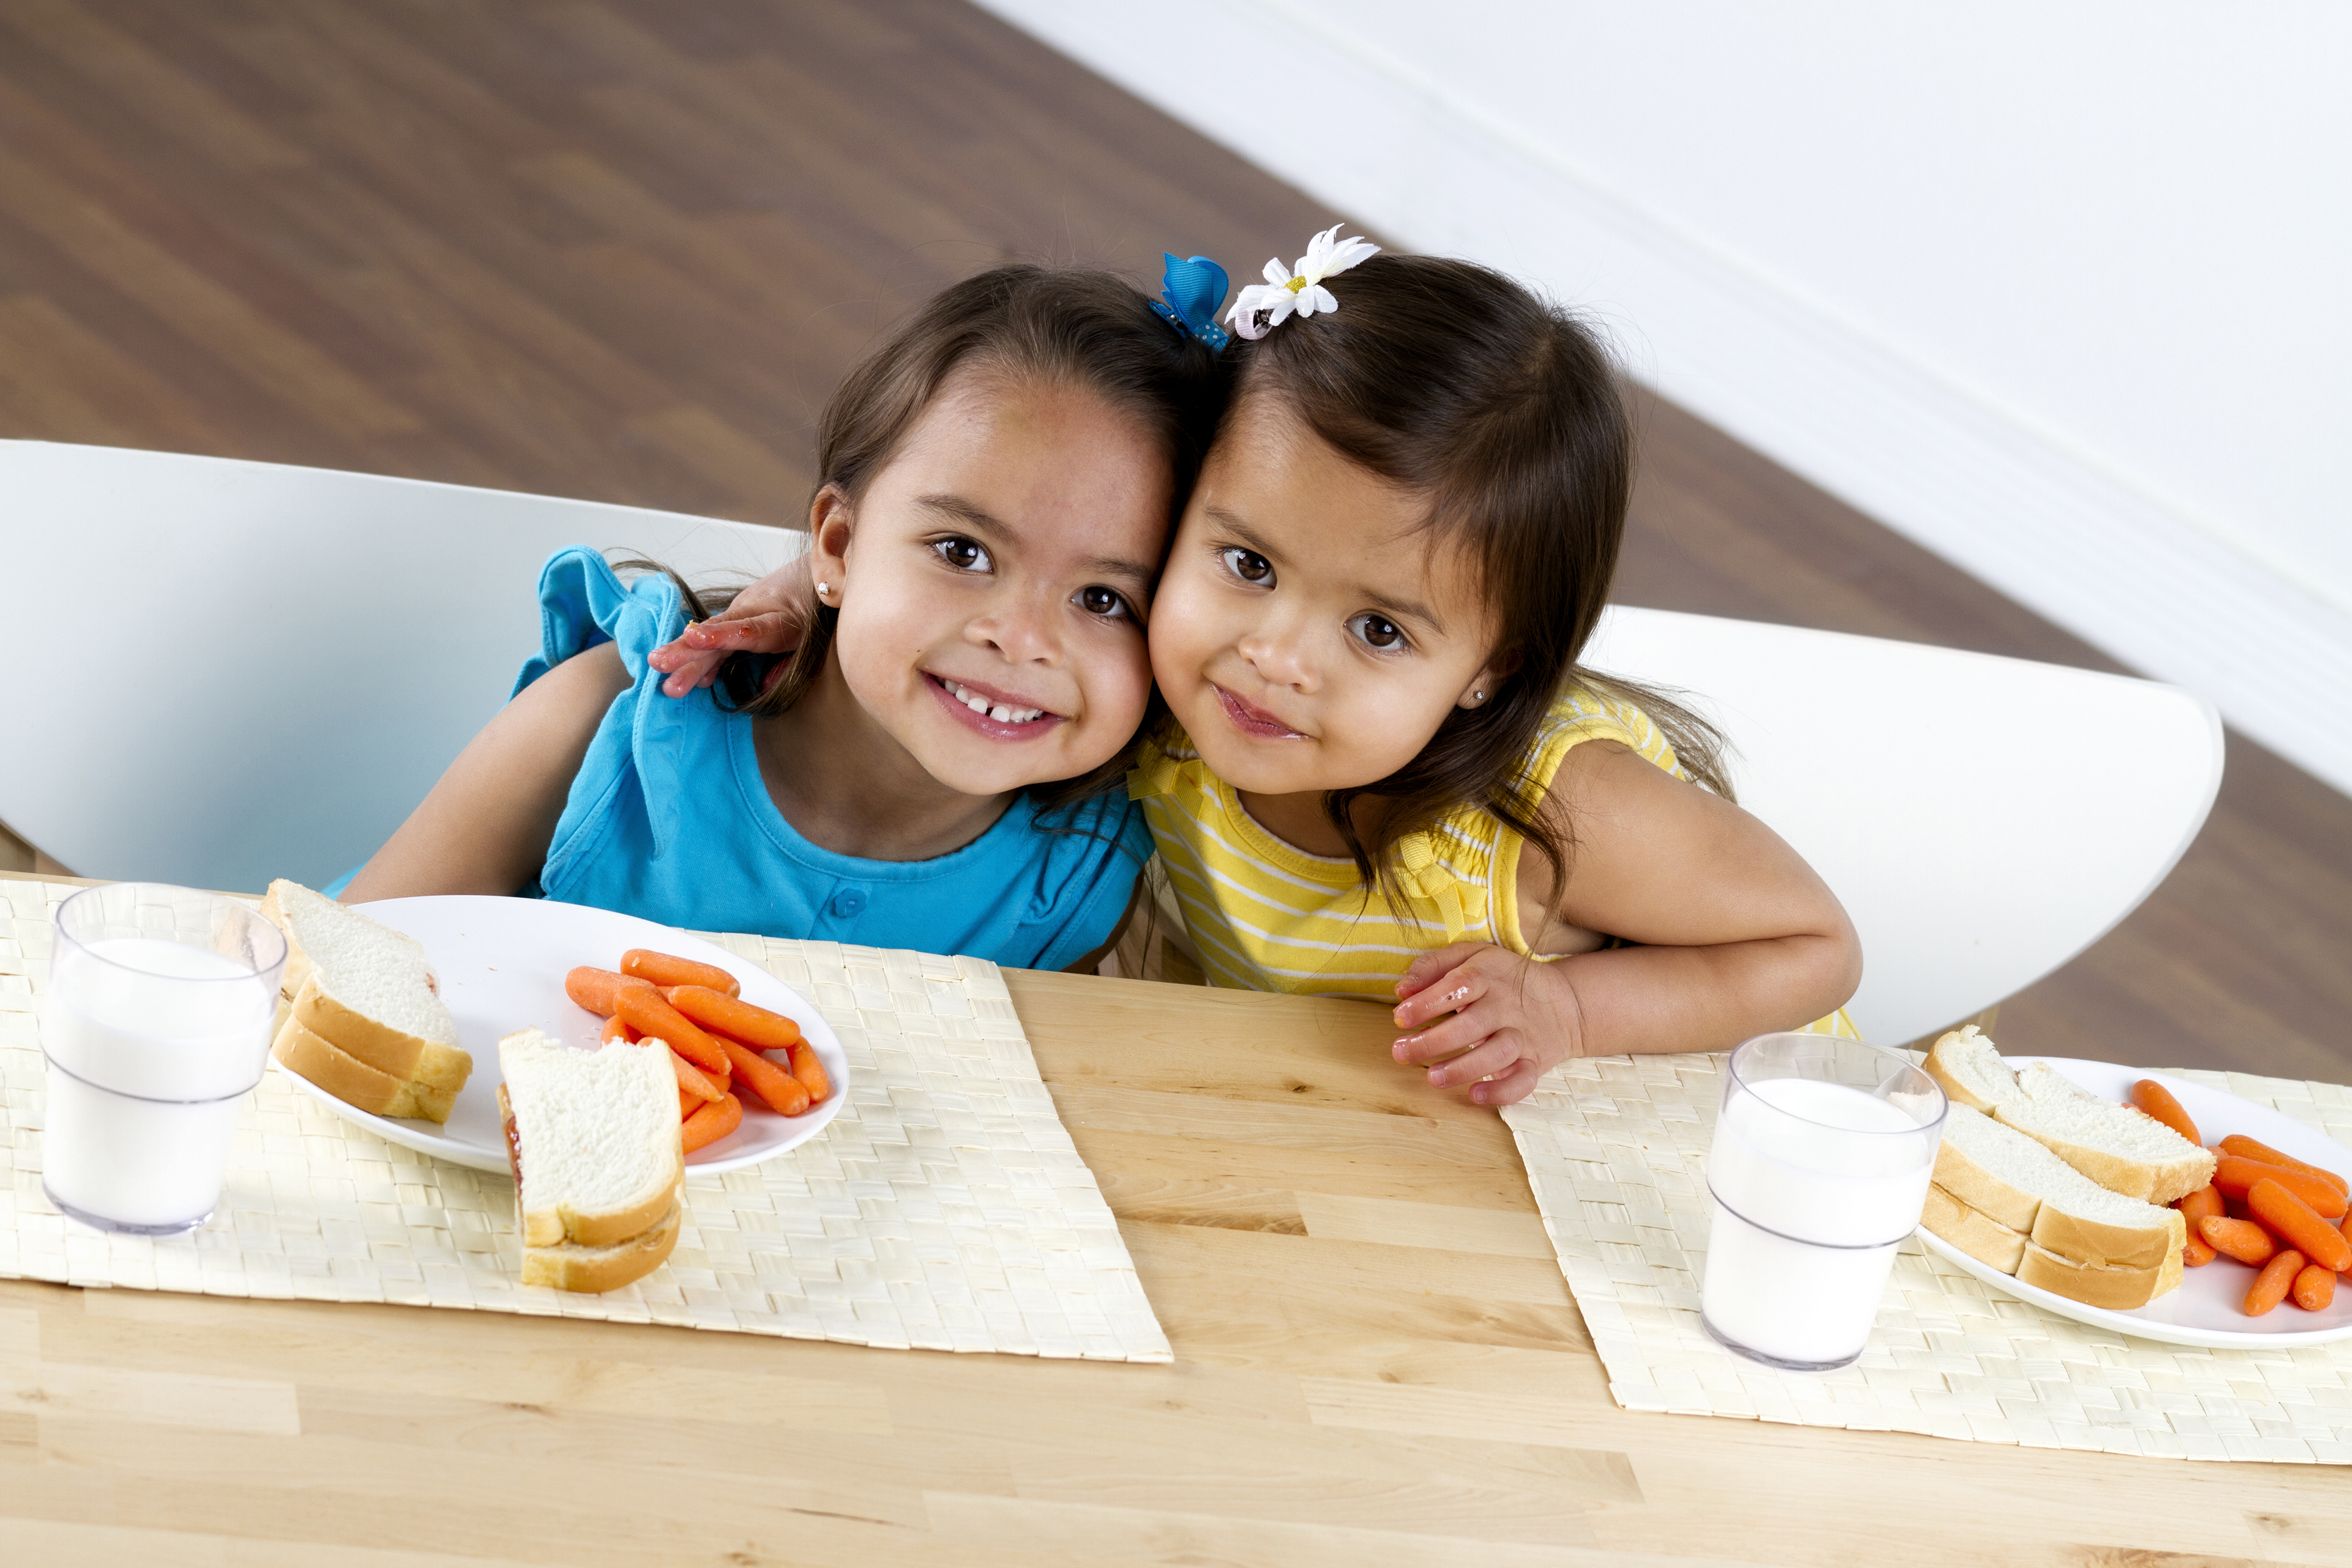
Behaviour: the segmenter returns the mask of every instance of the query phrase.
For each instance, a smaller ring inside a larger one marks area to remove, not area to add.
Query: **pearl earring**
[[[816,584],[816,590],[821,599],[829,597],[831,593],[831,585],[827,583],[820,581]]]
[[[1482,702],[1485,700],[1486,693],[1483,690],[1475,690],[1473,696],[1474,701]]]

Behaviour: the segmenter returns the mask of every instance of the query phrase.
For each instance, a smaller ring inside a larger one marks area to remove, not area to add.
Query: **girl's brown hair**
[[[1668,738],[1687,773],[1728,799],[1719,732],[1665,695],[1594,673],[1577,662],[1608,601],[1633,483],[1634,438],[1620,378],[1608,351],[1592,329],[1497,272],[1465,261],[1380,254],[1327,282],[1340,309],[1286,321],[1257,341],[1239,342],[1231,419],[1262,398],[1274,398],[1350,461],[1429,499],[1428,527],[1468,550],[1496,629],[1495,654],[1508,668],[1491,702],[1451,710],[1423,750],[1389,778],[1327,795],[1326,811],[1366,879],[1394,892],[1396,843],[1473,805],[1523,836],[1550,865],[1556,888],[1565,883],[1573,836],[1525,769],[1557,693],[1570,684],[1641,707]],[[1360,834],[1350,806],[1367,796],[1381,805]]]
[[[1108,271],[1014,264],[992,268],[947,288],[913,313],[845,377],[825,405],[818,428],[816,495],[831,488],[854,505],[897,451],[950,374],[966,364],[982,365],[1005,377],[1080,387],[1138,422],[1169,459],[1172,476],[1171,524],[1188,493],[1221,412],[1229,370],[1209,348],[1158,316],[1133,284]],[[839,615],[812,594],[807,602],[806,635],[781,674],[762,689],[763,662],[735,654],[721,667],[719,700],[756,714],[780,713],[794,704],[823,670]],[[1100,793],[1119,780],[1132,763],[1131,747],[1083,777],[1029,787],[1028,799],[1048,810]],[[1150,730],[1164,713],[1155,687],[1143,729]]]

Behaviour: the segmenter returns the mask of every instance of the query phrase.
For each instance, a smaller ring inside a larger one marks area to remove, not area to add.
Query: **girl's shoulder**
[[[608,641],[614,643],[634,682],[643,682],[648,672],[647,655],[682,633],[688,618],[682,594],[666,574],[652,571],[625,581],[599,552],[583,545],[557,551],[543,566],[538,586],[541,637],[541,649],[524,663],[513,690],[519,692],[563,661]]]
[[[1522,763],[1522,783],[1536,797],[1549,792],[1561,763],[1575,746],[1595,740],[1613,741],[1678,778],[1688,778],[1668,738],[1646,712],[1631,700],[1581,682],[1570,681],[1557,695]]]

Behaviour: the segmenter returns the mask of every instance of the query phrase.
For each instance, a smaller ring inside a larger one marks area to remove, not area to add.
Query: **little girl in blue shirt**
[[[824,412],[806,568],[814,580],[814,631],[785,664],[668,701],[647,658],[707,608],[657,567],[625,580],[594,551],[560,552],[541,575],[543,644],[508,705],[461,754],[414,814],[342,891],[351,901],[426,893],[535,893],[681,925],[977,955],[1027,968],[1080,966],[1114,940],[1150,850],[1149,827],[1120,785],[1152,700],[1143,622],[1170,528],[1217,413],[1221,371],[1207,347],[1165,325],[1132,287],[1108,274],[1006,266],[951,287],[922,308],[848,376]]]

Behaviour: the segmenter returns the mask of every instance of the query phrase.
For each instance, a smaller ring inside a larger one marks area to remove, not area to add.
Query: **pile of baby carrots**
[[[2262,1316],[2291,1298],[2298,1307],[2316,1312],[2333,1304],[2338,1274],[2352,1270],[2352,1188],[2341,1175],[2301,1161],[2243,1135],[2231,1134],[2212,1148],[2218,1163],[2210,1184],[2175,1203],[2189,1223],[2184,1264],[2199,1268],[2223,1255],[2259,1270],[2243,1305],[2247,1316]],[[2203,1143],[2198,1128],[2171,1093],[2155,1080],[2142,1079],[2133,1087],[2132,1104],[2195,1143]]]
[[[743,1095],[786,1117],[801,1115],[831,1093],[829,1077],[793,1019],[740,1000],[738,979],[722,968],[650,950],[633,949],[624,954],[617,971],[582,966],[568,973],[564,989],[573,1003],[607,1019],[602,1038],[666,1045],[677,1082],[684,1148],[688,1153],[726,1136],[741,1124]],[[790,1070],[762,1053],[785,1052]]]

